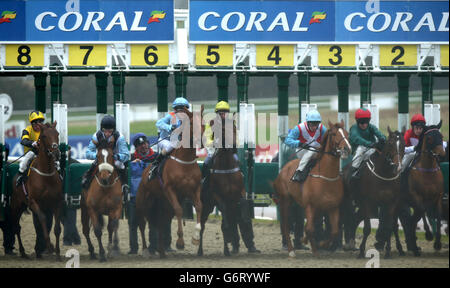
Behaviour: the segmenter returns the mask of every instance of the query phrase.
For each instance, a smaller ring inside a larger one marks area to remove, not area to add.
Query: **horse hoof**
[[[176,243],[176,248],[179,250],[183,250],[184,248],[184,241],[180,240],[182,241],[178,240]]]
[[[399,256],[405,256],[406,255],[404,251],[399,251]]]
[[[198,250],[200,251],[197,252],[197,256],[202,257],[203,255],[203,251]]]
[[[428,241],[432,241],[433,239],[433,234],[430,232],[426,232],[425,235],[426,240]]]
[[[149,258],[150,256],[150,251],[149,253],[148,249],[143,249],[142,256],[146,258]]]
[[[105,256],[101,256],[99,262],[102,263],[106,262],[107,260]]]
[[[384,257],[384,259],[392,259],[392,257],[390,253],[388,254],[387,252]]]
[[[417,251],[414,251],[414,256],[416,257],[420,257],[421,255],[420,251],[419,250],[415,250]]]
[[[230,251],[226,249],[225,251],[224,249],[224,254],[226,257],[230,257],[231,255]]]
[[[90,260],[96,260],[97,258],[95,254],[91,254],[90,256]]]
[[[289,259],[293,259],[297,256],[296,255],[294,251],[290,251],[288,255],[289,257]]]
[[[441,250],[442,246],[443,245],[439,242],[435,242],[433,247],[435,247],[433,248],[437,251]]]
[[[200,240],[198,239],[192,238],[192,244],[196,246],[198,246],[200,244]]]

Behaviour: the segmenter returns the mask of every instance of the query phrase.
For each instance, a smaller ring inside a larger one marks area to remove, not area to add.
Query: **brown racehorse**
[[[221,148],[217,148],[212,158],[211,173],[208,186],[202,192],[202,197],[203,208],[201,221],[200,244],[198,250],[198,256],[203,256],[203,234],[208,217],[216,205],[222,213],[223,220],[222,229],[224,240],[224,253],[226,257],[231,255],[228,247],[228,243],[233,244],[233,251],[237,251],[239,242],[238,227],[238,219],[240,211],[239,206],[240,200],[246,198],[246,193],[242,174],[240,170],[238,161],[235,160],[234,155],[236,151],[236,127],[233,125],[232,129],[226,129],[225,120],[223,120],[221,125],[222,131],[221,135],[216,135],[219,133],[214,133],[214,143],[221,143]],[[230,146],[227,142],[226,139],[232,140]],[[217,117],[214,121],[221,121]]]
[[[14,233],[17,235],[21,257],[28,258],[25,252],[20,235],[20,220],[22,213],[29,207],[38,218],[42,230],[47,250],[50,254],[55,250],[56,255],[59,260],[60,258],[59,237],[61,232],[61,215],[63,204],[63,190],[62,181],[55,167],[55,161],[60,159],[59,142],[59,134],[56,128],[56,121],[52,124],[47,123],[39,125],[41,130],[38,142],[39,143],[37,156],[30,166],[30,171],[28,179],[25,184],[15,187],[17,176],[13,179],[13,191],[11,201],[11,219]],[[47,223],[51,219],[46,219],[46,216],[49,212],[55,216],[54,232],[56,239],[56,245],[55,249],[51,243]],[[35,249],[37,258],[41,258],[41,251],[36,247]],[[39,227],[35,226],[37,234]]]
[[[376,244],[376,248],[384,248],[386,243],[386,249],[385,258],[391,257],[391,244],[390,240],[397,218],[399,205],[402,198],[400,179],[401,167],[405,144],[403,135],[399,131],[392,132],[388,126],[388,131],[389,135],[385,144],[381,151],[377,149],[375,153],[371,155],[368,161],[364,161],[361,165],[360,172],[361,178],[356,182],[350,179],[350,164],[345,170],[346,182],[345,189],[351,190],[345,192],[351,194],[356,202],[359,209],[355,216],[355,220],[353,228],[353,232],[362,220],[364,220],[363,239],[359,248],[360,252],[358,258],[365,258],[365,248],[367,239],[370,234],[371,230],[370,220],[374,215],[378,216],[377,209],[380,205],[385,211],[383,219],[386,221],[379,221],[384,223],[383,229],[379,230],[382,241]],[[399,253],[403,254],[400,247]],[[398,237],[396,237],[398,243]]]
[[[114,141],[107,142],[107,140],[102,140],[97,145],[97,167],[95,171],[95,176],[88,189],[83,191],[81,205],[81,217],[83,229],[83,233],[87,241],[91,259],[95,259],[94,247],[91,242],[89,234],[90,230],[89,219],[93,226],[94,232],[98,240],[99,250],[100,262],[106,261],[105,251],[101,240],[103,224],[103,215],[108,215],[108,223],[109,243],[108,248],[112,255],[119,253],[119,246],[118,231],[119,221],[122,211],[122,185],[117,171],[114,165]]]
[[[193,113],[186,109],[181,110],[177,115],[183,122],[180,128],[174,131],[181,137],[181,145],[170,153],[162,171],[162,179],[155,178],[148,182],[151,166],[149,166],[143,171],[142,179],[137,192],[136,199],[136,208],[137,218],[143,242],[143,249],[146,250],[145,233],[145,220],[152,221],[157,224],[161,232],[164,224],[171,220],[174,214],[177,218],[178,228],[177,232],[178,238],[176,244],[177,249],[184,249],[184,244],[182,224],[182,215],[183,211],[180,203],[186,197],[190,198],[194,204],[197,215],[197,223],[195,227],[195,232],[192,241],[195,245],[199,245],[200,233],[200,218],[202,214],[202,204],[200,199],[201,187],[201,172],[196,160],[196,150],[193,144],[201,143],[200,138],[205,127],[201,123],[201,116],[203,112],[203,105],[200,113]],[[165,257],[163,241],[163,233],[159,233],[158,250],[161,258]],[[149,209],[158,209],[158,220],[150,219]],[[199,133],[194,133],[194,124],[200,129]],[[161,199],[161,205],[154,205],[156,199]],[[162,207],[169,208],[161,211]],[[170,205],[167,205],[167,199]]]
[[[314,220],[316,216],[326,212],[329,217],[331,229],[331,239],[320,245],[326,247],[330,247],[330,244],[334,244],[339,232],[339,209],[343,196],[343,185],[342,178],[339,173],[340,161],[340,157],[346,158],[351,151],[351,147],[347,139],[348,133],[344,128],[344,122],[335,124],[329,123],[329,129],[324,135],[320,149],[317,156],[317,161],[306,180],[303,184],[296,182],[290,180],[295,171],[298,166],[299,160],[293,160],[285,165],[277,178],[274,182],[274,188],[279,198],[282,232],[287,241],[289,254],[290,257],[295,257],[295,253],[290,238],[288,226],[288,220],[289,206],[293,199],[301,206],[305,209],[307,221],[305,242],[309,239],[313,254],[317,256],[317,246],[314,239]]]
[[[426,210],[432,208],[437,210],[437,227],[435,237],[434,250],[441,250],[441,226],[442,204],[442,199],[444,188],[444,182],[442,173],[439,164],[439,157],[445,157],[445,152],[442,143],[443,137],[439,130],[442,124],[442,120],[438,125],[426,126],[418,144],[419,154],[417,161],[411,170],[408,179],[408,186],[409,200],[411,205],[414,209],[414,213],[411,222],[411,231],[415,231],[417,223],[424,214]],[[413,242],[413,251],[416,256],[420,256],[420,252],[415,240]]]

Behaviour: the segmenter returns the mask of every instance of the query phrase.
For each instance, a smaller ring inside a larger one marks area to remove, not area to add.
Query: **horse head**
[[[437,158],[438,157],[445,157],[446,153],[443,147],[443,137],[439,130],[441,130],[440,129],[442,125],[442,120],[441,120],[438,125],[434,125],[428,126],[425,127],[424,132],[419,143],[422,142],[422,151],[424,151],[428,152]]]
[[[97,152],[98,174],[98,178],[99,182],[103,185],[107,185],[114,171],[114,160],[113,156],[114,156],[113,148],[114,142],[112,141],[108,142],[106,139],[102,139],[97,145]]]
[[[350,155],[352,150],[350,144],[348,140],[348,133],[345,129],[343,120],[339,123],[333,124],[329,121],[328,126],[329,124],[328,135],[328,141],[332,141],[330,143],[331,147],[331,151],[336,151],[336,155],[340,155],[341,158],[346,159]]]
[[[39,141],[41,149],[44,149],[44,151],[49,158],[53,158],[55,160],[60,160],[59,139],[59,133],[56,129],[57,122],[56,121],[52,124],[48,123],[42,124],[38,124],[40,128],[40,134]]]
[[[382,150],[382,154],[383,154],[387,162],[394,170],[393,174],[400,172],[402,168],[402,161],[404,154],[405,143],[404,138],[402,133],[398,131],[392,131],[389,126],[387,128],[389,135],[385,144]]]

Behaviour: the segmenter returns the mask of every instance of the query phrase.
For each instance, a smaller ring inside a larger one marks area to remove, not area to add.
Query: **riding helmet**
[[[355,113],[355,118],[356,120],[363,119],[371,119],[371,115],[370,111],[364,108],[359,108]]]
[[[35,110],[29,113],[29,121],[30,123],[36,120],[42,119],[40,120],[45,120],[44,114],[40,111]]]
[[[105,115],[102,120],[101,123],[101,129],[116,129],[116,122],[114,117],[110,115]]]
[[[225,111],[229,112],[230,110],[230,105],[225,101],[221,101],[217,103],[215,107],[215,112],[217,113],[219,111]]]
[[[411,126],[417,126],[424,127],[426,125],[426,121],[423,115],[419,113],[414,115],[413,116],[411,119],[411,123],[410,121]]]
[[[136,148],[139,144],[140,145],[146,142],[148,143],[149,142],[146,135],[143,133],[137,133],[134,138],[133,144]]]
[[[321,122],[322,120],[320,113],[316,110],[312,110],[308,112],[306,116],[306,121],[309,122]]]
[[[179,97],[177,98],[176,98],[172,104],[172,108],[175,109],[178,107],[186,107],[188,110],[189,106],[189,102],[185,99],[187,98]]]

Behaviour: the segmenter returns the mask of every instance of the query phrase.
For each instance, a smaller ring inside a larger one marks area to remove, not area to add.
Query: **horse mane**
[[[320,160],[325,153],[325,150],[327,145],[329,133],[330,129],[328,129],[323,136],[321,143],[320,149],[316,155],[317,162],[319,160]]]

